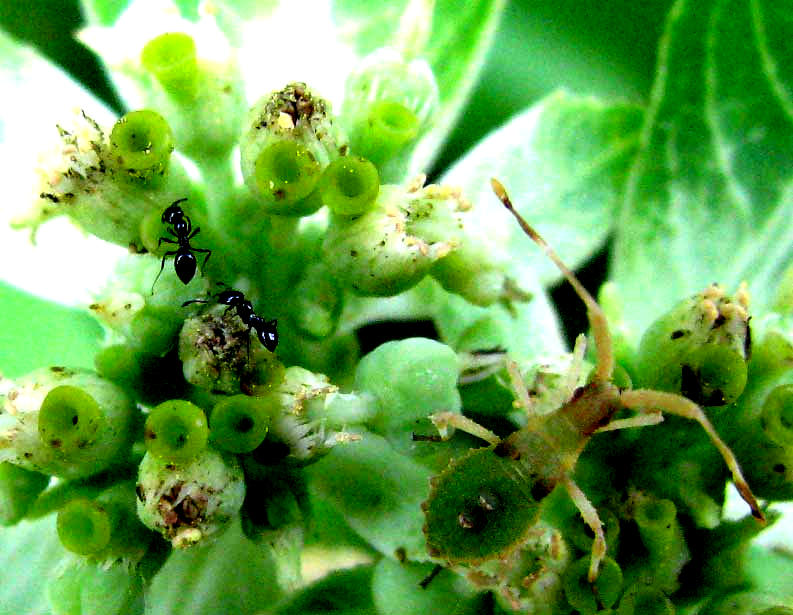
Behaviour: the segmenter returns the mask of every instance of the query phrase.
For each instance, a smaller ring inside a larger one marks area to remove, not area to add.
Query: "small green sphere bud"
[[[153,409],[145,422],[144,435],[147,451],[161,460],[177,463],[189,462],[202,452],[206,446],[208,437],[208,430],[206,417],[202,409],[189,402],[181,400],[171,400],[162,403]]]
[[[376,166],[365,158],[354,156],[338,158],[326,168],[320,180],[319,186],[322,202],[335,213],[343,215],[354,215],[363,213],[369,209],[377,197],[380,187],[379,177]]]
[[[254,166],[255,172],[255,181],[259,194],[266,199],[268,210],[279,215],[305,215],[317,210],[322,203],[316,198],[309,198],[314,190],[320,177],[321,171],[320,165],[306,147],[294,141],[280,140],[265,148],[256,159]]]
[[[408,339],[384,343],[361,359],[355,373],[355,389],[372,393],[379,402],[379,411],[371,422],[373,430],[385,436],[396,435],[400,437],[416,428],[416,422],[435,412],[459,412],[461,405],[457,384],[459,369],[457,355],[449,346],[434,340],[423,338],[408,338]]]
[[[74,386],[64,385],[53,388],[44,399],[39,412],[38,430],[41,441],[46,445],[67,455],[93,443],[100,424],[104,419],[102,412],[98,404],[88,393]]]
[[[187,102],[195,98],[198,78],[198,69],[195,42],[188,34],[177,32],[163,34],[154,38],[145,45],[141,54],[141,64],[154,75],[166,92],[178,101]]]
[[[113,527],[110,516],[102,506],[90,500],[83,498],[77,498],[69,502],[57,515],[57,530],[59,538],[64,547],[70,551],[82,555],[90,555],[98,553],[109,544]]]
[[[570,605],[584,615],[595,615],[601,606],[608,608],[614,605],[621,593],[623,578],[622,571],[618,563],[609,557],[605,557],[601,564],[598,578],[595,584],[590,583],[587,577],[590,564],[590,556],[588,555],[571,564],[565,572],[563,579],[564,591]]]
[[[277,400],[272,397],[253,397],[245,395],[236,395],[225,399],[214,406],[210,416],[211,441],[219,448],[234,453],[244,453],[252,451],[259,446],[267,434],[271,418],[271,413],[278,409]]]
[[[173,135],[167,121],[159,114],[150,110],[141,110],[127,113],[118,120],[111,131],[109,143],[109,156],[110,164],[119,171],[127,173],[130,178],[145,181],[165,174],[174,145]]]

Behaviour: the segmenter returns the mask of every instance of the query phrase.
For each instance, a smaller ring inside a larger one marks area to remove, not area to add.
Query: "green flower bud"
[[[163,34],[153,39],[146,44],[141,53],[141,63],[145,69],[152,73],[166,92],[176,100],[185,103],[192,101],[196,96],[198,83],[198,68],[195,42],[189,35],[178,32],[172,32]]]
[[[388,48],[382,48],[367,56],[349,76],[345,85],[345,95],[342,107],[342,117],[350,136],[350,145],[352,152],[370,159],[377,166],[385,182],[394,182],[403,180],[413,146],[437,109],[439,100],[437,84],[429,64],[423,59],[408,60],[398,51]]]
[[[371,210],[360,216],[333,216],[322,245],[323,259],[331,269],[335,277],[359,294],[382,296],[395,295],[417,284],[430,270],[434,262],[448,254],[458,244],[453,240],[427,241],[413,231],[413,225],[424,216],[429,215],[432,211],[414,209],[413,204],[427,205],[412,193],[398,186],[381,186],[379,194]]]
[[[33,472],[8,462],[0,462],[0,525],[5,526],[15,524],[24,517],[37,497],[48,485],[50,478],[37,472]]]
[[[615,604],[622,592],[623,575],[620,566],[611,557],[605,557],[601,564],[599,575],[596,584],[590,583],[587,577],[590,563],[590,556],[588,555],[570,565],[564,574],[564,591],[570,605],[583,615],[593,615],[598,612],[601,606],[608,608]]]
[[[120,560],[130,565],[137,564],[145,555],[153,535],[138,520],[135,509],[135,486],[132,480],[118,483],[104,490],[91,499],[79,496],[70,500],[58,511],[56,527],[60,541],[67,550],[110,564]]]
[[[9,461],[31,470],[67,478],[75,478],[92,475],[124,460],[124,452],[131,444],[133,423],[136,411],[132,403],[120,388],[90,372],[57,367],[35,371],[17,380],[14,387],[2,398],[3,408],[0,414],[0,462]]]
[[[313,194],[323,168],[346,152],[347,147],[333,123],[329,103],[315,95],[303,83],[294,83],[259,100],[249,112],[246,131],[241,142],[241,166],[244,179],[251,191],[259,197],[267,210],[274,214],[302,216],[315,211],[322,205],[318,194]]]
[[[245,483],[242,470],[235,457],[206,448],[191,463],[176,465],[160,460],[148,453],[144,457],[139,467],[137,489],[137,514],[144,525],[162,534],[176,548],[186,548],[223,529],[241,508],[245,495]]]
[[[648,552],[647,583],[669,593],[675,591],[679,586],[678,577],[683,567],[691,558],[680,526],[677,519],[677,508],[671,500],[655,498],[651,496],[637,495],[634,501],[633,516],[639,530],[640,537]]]
[[[236,144],[246,111],[244,85],[234,56],[230,52],[215,60],[204,57],[191,36],[181,32],[169,32],[151,39],[142,49],[140,61],[144,74],[151,74],[155,79],[140,80],[149,105],[160,110],[170,123],[180,150],[201,164],[213,159],[224,159]]]
[[[423,338],[412,338],[384,343],[361,359],[356,370],[354,388],[374,395],[378,403],[378,412],[369,422],[373,430],[382,435],[399,440],[405,439],[411,431],[416,430],[422,420],[429,426],[428,416],[438,411],[460,413],[461,403],[457,385],[459,369],[457,356],[451,348],[434,340]]]
[[[283,367],[276,357],[259,342],[255,334],[232,312],[226,313],[225,305],[218,305],[199,315],[186,319],[179,335],[179,357],[183,364],[184,377],[186,381],[207,391],[234,394],[252,390],[256,386],[277,382],[282,376]]]
[[[213,407],[210,417],[211,439],[213,444],[223,450],[235,453],[243,453],[252,451],[259,446],[266,436],[272,416],[275,411],[270,402],[273,397],[254,397],[243,395],[235,395],[222,400]]]
[[[140,224],[146,213],[153,210],[162,211],[164,205],[189,192],[189,181],[181,166],[168,161],[174,143],[168,125],[159,115],[150,110],[129,113],[118,121],[110,136],[93,120],[84,114],[75,117],[68,128],[58,126],[60,140],[51,152],[41,158],[39,199],[28,212],[11,221],[15,228],[31,228],[34,233],[40,224],[53,217],[66,214],[84,230],[112,243],[141,251]]]
[[[262,466],[274,465],[282,462],[288,465],[301,466],[315,462],[337,444],[358,440],[360,436],[333,428],[342,427],[346,417],[354,417],[356,412],[367,411],[366,401],[359,405],[357,396],[345,396],[344,400],[338,398],[338,387],[329,383],[328,378],[295,365],[286,369],[283,380],[270,391],[262,395],[262,403],[266,405],[271,418],[269,431],[265,439],[252,453],[252,459]]]
[[[463,197],[459,189],[448,186],[429,185],[415,192],[417,198],[409,204],[413,213],[411,232],[428,242],[451,241],[454,248],[449,254],[434,263],[430,273],[447,290],[458,294],[474,305],[486,306],[498,301],[527,301],[531,296],[517,288],[505,274],[508,259],[506,251],[482,231],[486,226],[479,223],[470,202]]]
[[[131,180],[150,181],[165,174],[174,146],[173,136],[166,120],[156,112],[148,110],[128,112],[118,120],[112,129],[109,140],[108,166],[119,174],[124,174]]]
[[[342,215],[356,215],[365,213],[372,205],[378,194],[380,187],[379,175],[375,166],[367,159],[356,156],[345,156],[334,161],[325,169],[319,183],[319,189],[323,204],[327,206],[332,212]]]
[[[111,516],[105,508],[98,504],[87,499],[78,498],[71,501],[57,513],[57,529],[59,538],[64,547],[70,551],[82,555],[93,555],[103,550],[108,545],[113,527]]]
[[[637,376],[638,386],[680,393],[702,405],[717,406],[732,403],[741,393],[746,383],[747,364],[751,351],[748,310],[748,296],[745,289],[739,289],[733,298],[726,296],[721,288],[714,284],[700,293],[683,301],[649,327],[641,340],[637,361]]]
[[[188,463],[201,454],[206,447],[209,435],[206,416],[200,408],[189,402],[181,400],[171,400],[162,403],[152,409],[146,420],[144,428],[144,439],[148,453],[162,461],[178,464]]]

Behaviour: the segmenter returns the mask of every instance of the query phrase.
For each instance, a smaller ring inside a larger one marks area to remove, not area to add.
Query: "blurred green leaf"
[[[617,231],[611,271],[629,308],[624,316],[635,333],[643,330],[651,319],[678,300],[717,280],[731,290],[742,280],[747,280],[757,307],[769,304],[778,280],[793,254],[793,107],[790,39],[793,34],[792,3],[769,0],[679,0],[672,9],[662,43],[655,86],[642,137],[642,146],[628,181],[626,200]],[[653,284],[652,279],[663,279],[663,284]]]
[[[93,368],[93,356],[100,345],[102,337],[101,327],[93,318],[83,311],[66,307],[34,297],[0,282],[0,312],[4,321],[0,333],[0,373],[7,377],[13,378],[43,366],[52,365]]]
[[[45,589],[53,572],[66,553],[58,539],[55,527],[55,515],[51,515],[40,520],[33,522],[24,521],[14,526],[0,529],[0,561],[2,565],[2,580],[0,584],[0,613],[23,613],[27,615],[42,615],[49,612]]]
[[[129,3],[129,0],[79,0],[82,7],[83,13],[88,23],[107,26],[113,24]]]
[[[124,564],[118,563],[107,567],[80,557],[69,555],[59,564],[56,572],[51,576],[47,591],[48,599],[54,615],[140,615],[144,612],[142,579],[135,573],[130,572]]]
[[[529,263],[544,284],[561,278],[560,270],[523,233],[492,192],[489,178],[496,177],[505,185],[516,208],[548,242],[571,268],[579,265],[601,247],[612,228],[629,168],[638,147],[639,130],[643,115],[640,106],[624,103],[606,103],[594,98],[578,96],[561,91],[546,97],[490,134],[457,162],[443,177],[443,182],[461,186],[465,195],[475,203],[474,213],[482,225],[509,242],[513,258]]]
[[[153,580],[146,598],[146,615],[187,614],[195,615],[240,614],[252,614],[267,609],[281,597],[282,589],[276,584],[274,563],[268,551],[250,541],[242,534],[239,519],[235,519],[227,530],[208,544],[201,544],[186,550],[174,550]]]
[[[324,578],[303,588],[290,597],[288,601],[280,605],[274,612],[280,615],[318,615],[324,613],[335,613],[339,615],[366,615],[374,613],[375,609],[372,598],[371,583],[374,565],[361,565],[351,569],[332,572]]]

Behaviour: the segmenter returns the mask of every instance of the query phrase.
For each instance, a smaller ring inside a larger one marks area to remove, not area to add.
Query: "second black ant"
[[[193,230],[190,218],[186,216],[179,205],[188,198],[182,198],[173,202],[163,213],[161,219],[162,223],[170,225],[167,231],[176,238],[159,237],[158,248],[164,242],[178,245],[177,250],[168,251],[162,256],[161,268],[152,285],[152,295],[154,291],[154,287],[164,268],[166,256],[174,256],[174,270],[181,281],[186,285],[191,281],[195,274],[197,266],[197,260],[194,252],[206,253],[202,267],[204,268],[211,254],[211,250],[193,247],[189,241],[200,232],[199,226]]]
[[[218,303],[227,305],[224,315],[231,310],[235,310],[242,323],[248,327],[248,331],[254,330],[259,340],[268,351],[274,352],[278,343],[277,320],[267,320],[256,314],[252,304],[241,291],[229,288],[214,295]],[[195,299],[183,302],[182,307],[195,303],[208,303],[208,300]],[[248,336],[248,345],[251,343]]]

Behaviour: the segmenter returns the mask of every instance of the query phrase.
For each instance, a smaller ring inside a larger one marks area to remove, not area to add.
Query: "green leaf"
[[[0,568],[3,572],[0,584],[0,604],[4,613],[24,613],[28,615],[42,615],[49,612],[45,588],[53,572],[66,553],[58,539],[55,527],[55,514],[34,522],[23,521],[12,527],[0,528]]]
[[[591,97],[578,96],[560,91],[546,97],[490,134],[468,153],[443,176],[443,182],[461,186],[466,197],[475,204],[474,213],[490,235],[496,234],[509,242],[512,256],[531,266],[546,285],[562,276],[558,269],[524,234],[492,193],[490,178],[497,177],[507,189],[516,208],[547,241],[570,267],[575,267],[593,254],[603,243],[611,230],[616,210],[623,196],[622,190],[630,164],[637,149],[642,112],[638,106],[626,103],[609,104]]]
[[[276,583],[273,561],[268,551],[250,541],[243,535],[238,518],[213,542],[181,551],[173,551],[164,565],[153,579],[146,601],[146,615],[158,615],[190,613],[194,615],[214,615],[220,613],[247,615],[261,612],[281,597],[281,590]]]
[[[420,561],[428,559],[422,527],[424,518],[420,506],[427,495],[431,471],[395,451],[386,439],[365,431],[361,440],[335,447],[327,456],[306,469],[312,490],[342,513],[349,526],[381,553],[391,556],[400,549],[408,559]]]
[[[751,546],[748,552],[747,565],[747,575],[751,586],[758,591],[767,593],[789,604],[793,603],[793,557],[787,550],[771,550],[758,546]]]
[[[141,578],[122,563],[116,563],[107,567],[80,557],[68,555],[51,574],[47,590],[48,599],[54,615],[138,615],[143,613],[143,590]]]
[[[435,3],[410,0],[391,0],[375,3],[364,0],[333,0],[333,14],[340,35],[350,43],[359,56],[363,56],[381,47],[389,45],[402,49],[409,57],[424,57],[430,64],[437,81],[440,94],[440,110],[428,135],[422,139],[413,158],[412,169],[422,171],[428,165],[452,128],[475,82],[487,51],[493,39],[499,19],[505,5],[505,0],[476,0],[463,3],[453,0],[439,0]],[[421,11],[434,4],[434,10],[430,16]]]
[[[101,328],[95,320],[85,312],[33,297],[6,284],[0,282],[0,316],[4,324],[0,330],[0,372],[7,377],[14,378],[41,366],[54,365],[93,368],[93,356],[99,347],[102,337]]]
[[[340,615],[365,615],[373,613],[375,609],[372,598],[371,584],[374,565],[369,564],[357,566],[351,569],[332,572],[322,579],[295,592],[289,599],[274,611],[279,615],[311,615],[331,612]]]
[[[129,0],[81,0],[80,4],[86,19],[89,23],[108,26],[113,24],[129,3]]]
[[[716,280],[730,289],[747,279],[756,307],[769,304],[778,279],[793,255],[793,193],[790,181],[793,174],[793,77],[789,41],[793,32],[789,3],[770,0],[679,0],[672,9],[660,48],[656,81],[642,136],[642,146],[628,181],[625,204],[617,231],[612,274],[630,310],[624,316],[637,335],[651,320],[675,302]],[[647,280],[662,279],[663,284],[653,284]]]

